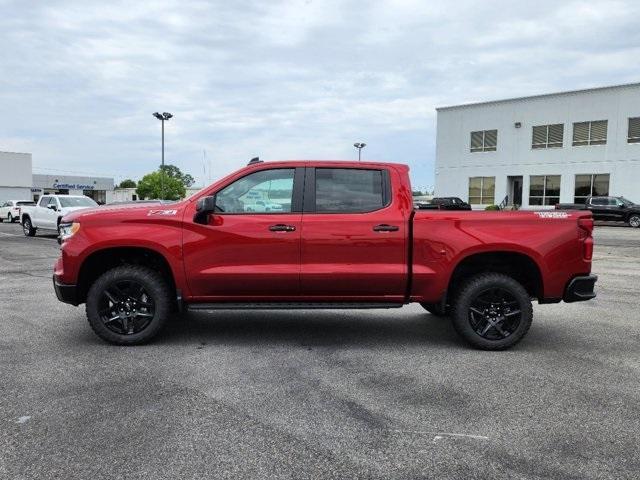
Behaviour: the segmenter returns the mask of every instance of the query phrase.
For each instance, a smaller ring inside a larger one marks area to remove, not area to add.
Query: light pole
[[[152,115],[162,122],[162,152],[161,175],[161,200],[165,199],[164,198],[164,122],[168,120],[174,116],[170,113],[166,112],[161,113],[156,112]]]
[[[359,143],[354,143],[354,147],[358,149],[358,161],[361,161],[361,151],[366,145],[366,143],[362,143],[358,142]]]

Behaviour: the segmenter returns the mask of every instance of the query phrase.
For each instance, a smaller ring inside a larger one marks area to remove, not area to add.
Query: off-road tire
[[[453,325],[458,334],[474,347],[484,350],[502,350],[510,348],[522,340],[530,328],[533,317],[533,312],[531,298],[523,286],[510,276],[498,273],[484,273],[470,278],[458,291],[452,306],[453,312],[452,319]],[[513,332],[508,337],[498,340],[488,339],[483,337],[473,329],[470,319],[470,308],[473,301],[483,292],[493,288],[505,290],[517,301],[521,313],[520,322]]]
[[[156,271],[145,266],[133,265],[125,265],[111,269],[100,276],[91,286],[87,295],[86,304],[86,313],[89,324],[95,333],[104,340],[110,343],[120,345],[138,345],[148,342],[158,334],[166,323],[171,311],[171,291],[164,277]],[[104,290],[116,281],[134,281],[142,285],[155,304],[154,316],[150,322],[142,331],[131,334],[119,334],[106,327],[99,314],[99,303]]]
[[[25,236],[31,237],[35,236],[36,232],[36,230],[32,225],[30,217],[25,217],[23,220],[22,224],[23,228],[23,232]]]

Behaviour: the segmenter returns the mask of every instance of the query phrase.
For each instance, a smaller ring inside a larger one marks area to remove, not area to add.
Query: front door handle
[[[393,225],[384,224],[380,224],[373,227],[373,231],[378,232],[389,232],[398,231],[400,227]]]
[[[269,227],[269,230],[275,232],[291,232],[296,230],[296,227],[292,225],[281,224],[277,224]]]

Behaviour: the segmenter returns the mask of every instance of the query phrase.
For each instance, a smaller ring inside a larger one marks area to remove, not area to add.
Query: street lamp
[[[161,113],[156,112],[152,115],[162,122],[162,149],[161,184],[161,200],[165,199],[164,198],[164,122],[168,120],[174,116],[170,113],[166,112]]]
[[[357,142],[359,143],[354,143],[354,147],[358,149],[358,161],[361,161],[361,151],[366,145],[366,143],[361,143]]]

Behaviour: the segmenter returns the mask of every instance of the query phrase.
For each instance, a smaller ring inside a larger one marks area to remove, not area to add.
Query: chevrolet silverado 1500
[[[415,301],[434,315],[449,315],[457,332],[472,345],[484,349],[506,349],[522,339],[532,323],[532,299],[542,303],[572,302],[593,299],[596,276],[591,274],[593,220],[590,212],[531,212],[422,211],[413,209],[408,166],[389,163],[295,161],[253,163],[180,202],[170,205],[104,207],[70,213],[61,221],[61,255],[54,267],[53,283],[59,300],[75,305],[85,303],[89,324],[100,338],[116,344],[138,344],[149,340],[157,334],[173,311],[183,308],[201,310],[263,308],[395,308]],[[255,198],[263,199],[263,212]]]

